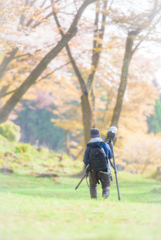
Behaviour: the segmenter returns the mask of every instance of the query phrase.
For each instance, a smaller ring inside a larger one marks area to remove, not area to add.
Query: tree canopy
[[[66,134],[66,140],[72,155],[76,157],[83,152],[85,146],[89,139],[89,132],[91,127],[99,127],[104,139],[108,129],[112,124],[119,128],[118,137],[122,139],[131,134],[135,134],[136,129],[141,130],[143,134],[148,132],[147,118],[153,113],[156,98],[159,94],[158,90],[152,81],[156,70],[159,66],[158,58],[153,57],[154,65],[146,51],[153,50],[149,43],[153,45],[160,41],[160,37],[157,33],[160,25],[161,13],[161,1],[148,0],[142,5],[139,1],[135,3],[130,1],[86,0],[37,1],[33,0],[17,1],[14,5],[12,0],[1,3],[1,13],[2,51],[0,62],[0,96],[1,100],[0,123],[4,122],[8,119],[13,119],[14,114],[19,111],[19,118],[23,109],[21,100],[30,102],[35,101],[38,94],[50,96],[50,100],[54,107],[50,112],[45,107],[44,101],[49,101],[49,97],[41,99],[40,104],[42,108],[31,110],[47,115],[51,120],[50,124],[61,128]]]

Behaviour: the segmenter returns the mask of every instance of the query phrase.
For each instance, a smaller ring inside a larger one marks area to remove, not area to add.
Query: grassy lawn
[[[80,240],[84,239],[119,240],[139,240],[161,240],[161,183],[135,175],[124,173],[119,173],[120,190],[122,199],[120,203],[117,199],[117,195],[115,181],[112,183],[110,196],[108,200],[102,200],[101,195],[101,189],[99,185],[98,190],[98,200],[92,200],[89,196],[89,192],[85,180],[76,192],[74,189],[80,178],[62,177],[56,180],[52,179],[36,178],[32,176],[14,174],[9,176],[0,174],[0,240],[46,240],[50,239],[59,240],[77,239]]]

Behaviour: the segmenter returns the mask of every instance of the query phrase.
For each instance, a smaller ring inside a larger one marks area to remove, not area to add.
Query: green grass
[[[82,170],[84,164],[80,161],[75,161],[66,154],[59,154],[51,150],[43,148],[44,149],[40,149],[27,143],[23,143],[11,142],[7,139],[1,135],[0,136],[0,169],[3,168],[11,169],[12,170],[16,173],[20,174],[35,175],[44,173],[53,174],[57,173],[58,174],[73,174],[77,172]]]
[[[102,200],[101,195],[101,187],[98,185],[98,200],[92,200],[89,196],[89,188],[88,190],[85,180],[76,192],[74,189],[80,178],[69,178],[62,176],[57,183],[52,179],[36,178],[32,176],[19,175],[15,174],[9,176],[0,174],[0,239],[5,240],[48,240],[52,239],[57,240],[63,240],[74,239],[83,240],[88,239],[115,240],[144,240],[161,240],[161,183],[135,175],[120,173],[119,175],[121,195],[122,199],[120,203],[117,199],[117,195],[115,182],[112,183],[110,197],[106,200]]]

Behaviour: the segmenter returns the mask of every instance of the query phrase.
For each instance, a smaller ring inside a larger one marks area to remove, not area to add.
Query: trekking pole
[[[86,176],[86,173],[82,178],[78,184],[75,188],[76,191],[83,180]]]
[[[89,164],[88,164],[85,170],[86,172],[84,176],[82,178],[78,184],[75,188],[76,191],[80,185],[84,179],[84,178],[88,176],[88,174],[87,170],[89,166]]]
[[[119,185],[118,181],[117,172],[115,161],[115,159],[113,147],[113,143],[114,142],[110,141],[111,149],[112,147],[113,157],[113,162],[115,175],[117,188],[118,195],[118,199],[121,200],[120,192],[119,189]]]
[[[118,195],[118,199],[121,200],[119,188],[118,178],[117,175],[117,171],[116,167],[115,158],[113,147],[113,144],[112,139],[113,141],[115,140],[115,136],[117,132],[117,128],[113,126],[111,127],[110,127],[108,132],[107,135],[107,139],[109,139],[109,144],[111,148],[113,155],[113,166],[115,174],[116,182],[117,189]]]

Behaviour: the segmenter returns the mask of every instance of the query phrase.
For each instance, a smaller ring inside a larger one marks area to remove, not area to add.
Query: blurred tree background
[[[14,122],[21,127],[21,137],[20,141],[26,143],[30,143],[33,145],[37,145],[50,148],[51,149],[53,149],[58,152],[59,151],[65,147],[65,133],[63,129],[59,127],[54,126],[50,119],[54,117],[54,115],[52,112],[53,108],[54,110],[54,105],[50,106],[50,110],[46,108],[41,109],[39,108],[34,109],[35,102],[31,102],[28,100],[24,101],[23,102],[23,109],[21,112],[17,113],[18,117]]]
[[[156,104],[154,110],[154,114],[153,114],[149,117],[147,118],[148,128],[148,133],[151,133],[152,132],[156,134],[157,133],[161,132],[161,99],[156,99],[155,102],[156,100]]]
[[[136,172],[142,172],[146,169],[155,167],[161,164],[161,159],[158,155],[158,151],[151,147],[151,153],[145,154],[151,140],[158,150],[160,148],[161,116],[160,90],[158,69],[160,68],[160,57],[158,53],[160,38],[158,33],[161,23],[161,1],[148,0],[143,4],[139,1],[134,3],[130,1],[88,0],[50,0],[29,0],[15,1],[9,0],[0,3],[1,23],[0,88],[0,124],[13,120],[21,129],[21,142],[28,143],[42,147],[47,147],[58,152],[64,152],[76,159],[82,160],[84,150],[89,138],[89,131],[92,126],[101,129],[102,138],[105,139],[109,126],[114,125],[118,127],[117,141],[115,147],[118,164],[124,169],[132,169]],[[130,149],[137,149],[140,147],[136,157]],[[149,160],[148,154],[152,157],[153,161]],[[152,81],[155,77],[156,82]]]

